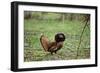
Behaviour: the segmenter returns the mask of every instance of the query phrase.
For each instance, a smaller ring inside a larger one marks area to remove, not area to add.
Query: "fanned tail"
[[[41,35],[40,40],[42,46],[47,53],[49,46],[49,41],[47,37],[43,35]]]

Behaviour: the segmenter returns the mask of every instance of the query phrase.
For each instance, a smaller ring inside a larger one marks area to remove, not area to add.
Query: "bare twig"
[[[79,50],[81,43],[83,34],[86,27],[87,25],[88,27],[87,23],[88,25],[88,20],[89,20],[88,18],[83,28],[82,32],[80,36],[79,44],[77,48],[76,60],[78,58],[79,54]]]

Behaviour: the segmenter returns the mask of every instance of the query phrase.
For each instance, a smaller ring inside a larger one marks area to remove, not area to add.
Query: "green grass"
[[[31,19],[29,19],[24,21],[24,61],[27,62],[32,61],[36,61],[53,60],[68,60],[75,59],[77,51],[77,47],[79,42],[79,38],[82,31],[83,26],[84,28],[84,23],[83,23],[80,21],[65,21],[63,24],[62,21],[52,20],[42,20],[42,21]],[[63,48],[60,50],[59,50],[57,54],[52,55],[49,53],[44,51],[40,43],[40,38],[41,34],[43,34],[48,37],[50,41],[53,41],[54,39],[55,34],[59,32],[63,32],[65,34],[66,38],[66,40],[65,40]],[[79,55],[78,59],[85,59],[90,58],[90,42],[89,44],[90,40],[90,29],[87,27],[85,30],[84,34],[82,38],[82,42],[80,48]]]

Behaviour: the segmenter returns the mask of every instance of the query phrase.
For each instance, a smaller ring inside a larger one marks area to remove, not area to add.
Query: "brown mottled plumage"
[[[43,35],[40,37],[40,41],[42,46],[46,52],[51,52],[51,54],[55,53],[63,47],[63,43],[65,39],[65,35],[63,33],[59,33],[55,35],[55,41],[54,42],[50,42],[47,37]]]

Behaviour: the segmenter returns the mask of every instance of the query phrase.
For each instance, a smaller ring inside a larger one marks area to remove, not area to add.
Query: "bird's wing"
[[[49,43],[49,41],[47,37],[43,35],[40,37],[40,40],[41,44],[45,51],[48,51],[50,41]]]
[[[56,42],[50,42],[49,45],[48,51],[50,52],[51,51],[55,51],[57,48]]]

